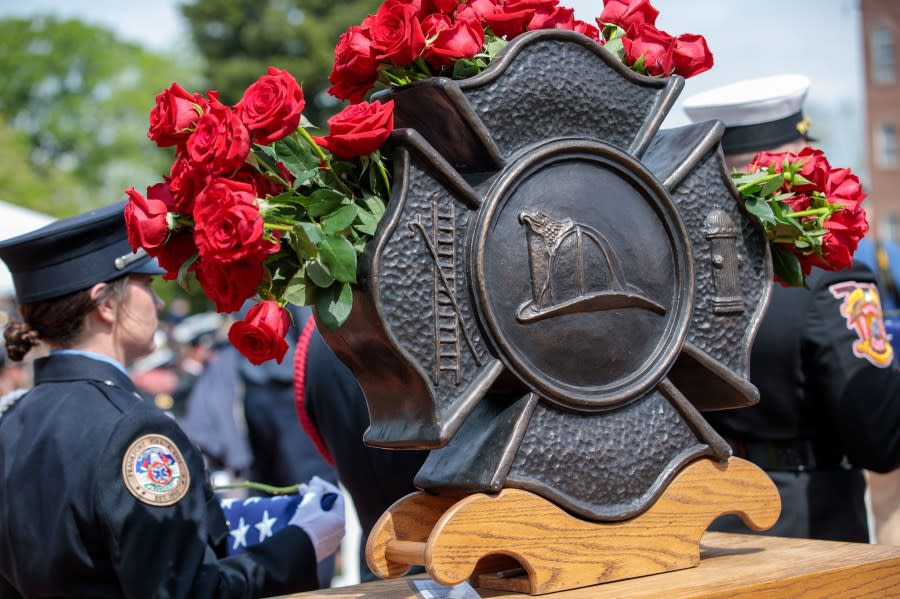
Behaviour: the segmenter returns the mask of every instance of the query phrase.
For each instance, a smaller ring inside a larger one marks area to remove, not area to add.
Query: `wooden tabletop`
[[[900,597],[900,547],[719,533],[709,532],[702,539],[700,564],[694,568],[544,595],[548,599],[659,598],[718,598],[722,599],[804,597]],[[291,599],[327,598],[336,599],[420,599],[408,577],[284,596]],[[485,590],[479,591],[482,597],[520,599],[522,594]]]

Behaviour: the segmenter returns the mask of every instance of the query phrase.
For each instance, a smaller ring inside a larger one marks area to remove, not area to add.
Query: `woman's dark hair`
[[[68,347],[81,333],[86,315],[95,307],[110,297],[122,298],[129,276],[124,276],[108,282],[106,286],[94,301],[90,297],[90,288],[50,300],[21,304],[18,309],[24,322],[10,322],[4,333],[7,356],[14,361],[21,361],[31,348],[41,339],[62,347]]]

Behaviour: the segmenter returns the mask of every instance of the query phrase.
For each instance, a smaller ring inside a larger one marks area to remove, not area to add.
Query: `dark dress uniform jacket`
[[[362,551],[370,531],[386,509],[399,499],[417,490],[412,481],[429,453],[421,450],[386,450],[365,445],[362,439],[370,421],[364,395],[351,371],[342,363],[326,344],[316,330],[310,339],[306,363],[304,408],[312,426],[318,434],[333,459],[340,479],[351,495],[358,515],[363,536]],[[360,563],[361,578],[365,581],[375,579],[362,557]],[[412,573],[422,571],[414,566]]]
[[[35,361],[35,386],[0,418],[0,597],[253,597],[279,594],[316,587],[315,555],[310,539],[299,527],[289,525],[264,542],[237,556],[222,558],[229,533],[220,505],[206,481],[201,456],[175,422],[152,405],[140,400],[130,379],[112,364],[77,355],[55,355]],[[132,442],[146,434],[164,435],[174,442],[183,457],[191,479],[184,497],[167,507],[148,505],[131,494],[123,481],[123,456]]]
[[[833,272],[815,270],[808,280],[810,289],[773,287],[771,302],[751,352],[751,381],[759,388],[761,400],[755,407],[705,415],[717,430],[730,441],[737,455],[750,459],[765,469],[778,486],[782,499],[782,515],[775,527],[765,534],[832,540],[868,542],[864,498],[865,482],[860,468],[886,472],[900,465],[900,381],[896,361],[879,365],[854,352],[854,344],[863,340],[858,329],[848,326],[848,318],[840,312],[846,298],[834,295],[841,283],[856,282],[864,287],[875,282],[873,273],[857,262],[852,270]],[[716,530],[738,530],[731,524],[717,523]]]

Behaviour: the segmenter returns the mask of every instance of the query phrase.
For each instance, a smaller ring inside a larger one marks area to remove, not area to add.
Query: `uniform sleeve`
[[[140,409],[125,414],[103,450],[94,490],[95,514],[124,595],[128,597],[180,597],[189,598],[226,597],[254,597],[284,594],[318,587],[314,549],[308,537],[300,528],[289,525],[264,542],[239,555],[219,559],[209,544],[204,466],[199,454],[175,422],[161,413]],[[141,474],[136,480],[131,472],[138,461],[140,472],[158,472],[151,478]],[[190,479],[180,487],[185,477]]]
[[[821,400],[818,416],[833,426],[846,454],[853,465],[878,471],[890,470],[900,465],[900,374],[895,353],[886,338],[878,292],[872,273],[862,266],[852,270],[827,274],[819,279],[812,289],[814,297],[808,317],[803,349],[806,374],[813,398]]]

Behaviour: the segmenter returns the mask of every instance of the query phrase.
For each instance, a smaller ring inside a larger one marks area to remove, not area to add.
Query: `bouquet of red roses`
[[[654,27],[658,11],[646,0],[604,0],[604,9],[596,20],[598,27],[575,18],[573,9],[560,6],[558,0],[385,0],[375,15],[370,15],[360,25],[350,26],[337,43],[329,93],[338,98],[358,102],[375,88],[403,86],[417,80],[439,75],[460,79],[472,76],[486,68],[510,40],[527,31],[553,28],[577,31],[604,45],[614,56],[639,73],[652,76],[668,76],[674,74],[690,77],[712,68],[713,58],[704,38],[700,35],[686,34],[675,37]]]
[[[290,320],[284,304],[315,305],[318,319],[329,328],[339,327],[349,316],[358,255],[374,234],[390,192],[389,168],[380,150],[393,128],[393,102],[362,101],[377,85],[394,87],[432,76],[470,77],[483,70],[511,39],[529,30],[552,28],[575,30],[605,45],[628,66],[643,74],[692,76],[713,66],[704,38],[688,34],[675,38],[654,28],[657,12],[647,0],[607,0],[596,26],[574,19],[574,10],[559,6],[558,0],[385,0],[377,12],[342,34],[335,51],[330,94],[354,103],[328,121],[329,134],[314,138],[302,114],[304,99],[300,86],[288,72],[272,67],[232,107],[220,103],[216,92],[192,93],[175,84],[158,95],[150,117],[149,137],[161,147],[176,146],[175,159],[168,176],[142,194],[129,188],[126,218],[132,248],[142,247],[167,270],[165,277],[186,284],[193,276],[220,312],[236,312],[248,298],[260,298],[243,321],[233,324],[228,337],[254,364],[284,356]]]
[[[248,298],[262,298],[229,332],[229,339],[254,363],[283,358],[287,345],[284,339],[291,322],[283,304],[316,305],[320,320],[332,329],[345,321],[351,306],[350,285],[355,282],[357,255],[374,233],[390,193],[390,179],[379,149],[393,129],[393,102],[364,102],[350,106],[329,120],[329,135],[313,138],[302,116],[304,98],[300,86],[288,72],[270,67],[267,74],[249,86],[236,106],[222,105],[215,92],[189,93],[176,84],[157,95],[148,135],[160,146],[176,146],[176,157],[168,176],[142,194],[129,188],[125,214],[129,240],[135,250],[141,246],[168,271],[164,278],[184,282],[193,275],[219,312],[237,312]]]
[[[802,286],[814,265],[827,270],[839,270],[850,267],[859,241],[868,231],[865,209],[860,206],[866,196],[856,175],[847,168],[832,168],[821,150],[806,147],[797,153],[758,153],[748,166],[748,172],[732,174],[734,182],[744,199],[747,210],[757,218],[765,230],[770,243],[776,280],[785,286]]]

